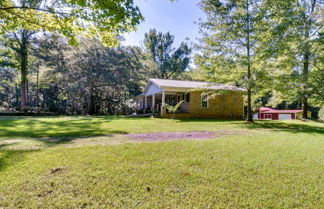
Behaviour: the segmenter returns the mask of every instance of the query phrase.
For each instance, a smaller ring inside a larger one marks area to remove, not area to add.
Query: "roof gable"
[[[163,91],[163,89],[158,86],[154,83],[153,82],[149,82],[147,86],[145,88],[143,92],[144,95],[146,96],[158,93]]]

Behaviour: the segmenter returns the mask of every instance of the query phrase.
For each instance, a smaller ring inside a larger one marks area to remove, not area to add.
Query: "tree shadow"
[[[36,138],[32,139],[32,140],[40,142],[47,148],[55,147],[60,145],[69,144],[76,140],[83,139],[88,139],[89,137],[93,138],[98,137],[102,137],[113,138],[114,136],[114,134],[105,134],[107,135],[93,136],[82,136],[64,137],[52,137],[40,138]],[[125,132],[116,132],[116,134],[125,134]]]
[[[12,165],[13,165],[24,160],[26,155],[30,153],[36,152],[39,150],[23,150],[25,151],[19,150],[0,150],[0,171],[2,171],[4,170]]]
[[[0,127],[4,127],[0,132],[0,137],[4,137],[8,138],[12,137],[15,138],[20,137],[29,138],[52,137],[59,137],[90,136],[101,136],[107,134],[127,134],[128,132],[120,130],[109,130],[109,128],[100,126],[102,123],[106,124],[115,119],[111,117],[97,117],[93,118],[89,117],[84,118],[82,117],[78,117],[65,120],[39,120],[33,117],[29,117],[27,121],[25,116],[18,120],[16,116],[15,119],[0,120]],[[58,119],[59,117],[53,118]]]
[[[294,133],[309,133],[320,134],[324,134],[324,125],[323,127],[314,125],[315,124],[305,122],[304,124],[300,123],[294,123],[267,121],[255,121],[254,123],[240,122],[235,122],[231,123],[239,126],[243,128],[252,129],[266,129],[271,130],[284,131]]]
[[[8,147],[18,144],[17,142],[9,142],[11,143],[0,144],[0,150],[5,150],[6,148],[7,147]]]

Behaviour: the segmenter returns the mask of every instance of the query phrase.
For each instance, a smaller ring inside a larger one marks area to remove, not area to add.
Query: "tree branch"
[[[38,8],[32,7],[20,6],[22,7],[16,6],[12,6],[14,7],[0,7],[0,10],[4,11],[9,10],[16,10],[14,9],[23,10],[30,10],[41,11],[49,13],[52,13],[64,15],[70,15],[70,13],[67,13],[55,11],[53,9],[53,11],[45,9]]]

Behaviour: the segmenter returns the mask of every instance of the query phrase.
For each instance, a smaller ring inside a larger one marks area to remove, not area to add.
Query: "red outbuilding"
[[[266,107],[262,107],[258,110],[260,111],[255,115],[255,118],[259,119],[272,120],[288,120],[297,119],[301,117],[303,111],[301,110],[277,110],[272,108]]]

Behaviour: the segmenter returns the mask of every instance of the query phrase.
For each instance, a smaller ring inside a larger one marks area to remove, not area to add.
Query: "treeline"
[[[0,72],[2,79],[0,83],[0,106],[2,110],[29,112],[53,112],[58,114],[77,115],[84,114],[95,115],[106,114],[110,115],[117,114],[128,114],[134,112],[133,98],[140,94],[148,78],[179,78],[185,76],[184,72],[188,67],[191,50],[186,43],[182,43],[177,49],[173,47],[174,37],[168,33],[162,34],[153,29],[146,34],[144,39],[145,47],[122,46],[114,47],[106,47],[99,41],[95,39],[81,39],[79,46],[70,46],[65,38],[56,35],[38,34],[24,30],[2,36],[2,55],[3,61],[0,66]]]

